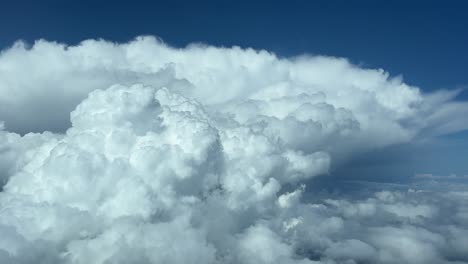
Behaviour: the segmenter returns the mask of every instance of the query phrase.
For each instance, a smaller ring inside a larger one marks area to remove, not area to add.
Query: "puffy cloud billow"
[[[468,103],[454,101],[455,93],[447,90],[426,94],[381,70],[363,69],[340,58],[313,56],[280,58],[266,51],[194,45],[181,49],[173,48],[152,37],[141,37],[124,44],[90,40],[71,46],[40,40],[30,47],[20,41],[0,54],[0,163],[0,179],[3,183],[0,195],[0,263],[328,263],[468,263],[468,189],[461,186],[444,190],[410,186],[405,190],[390,189],[367,194],[367,199],[333,196],[310,199],[306,184],[314,184],[314,177],[323,176],[355,155],[391,145],[411,142],[467,129]]]

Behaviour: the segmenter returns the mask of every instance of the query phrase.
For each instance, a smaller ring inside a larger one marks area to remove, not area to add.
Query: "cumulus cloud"
[[[317,176],[324,175],[354,155],[374,149],[466,129],[467,102],[453,102],[454,95],[447,92],[426,94],[381,70],[362,69],[341,58],[307,56],[283,59],[265,51],[195,45],[180,49],[170,47],[152,37],[142,37],[125,44],[91,40],[72,46],[40,40],[30,47],[20,42],[0,54],[0,167],[0,178],[4,184],[0,193],[0,262],[7,263],[460,263],[468,261],[466,246],[467,222],[466,189],[441,192],[431,189],[386,190],[368,194],[366,199],[332,197],[310,201],[302,198],[307,191],[305,183]]]

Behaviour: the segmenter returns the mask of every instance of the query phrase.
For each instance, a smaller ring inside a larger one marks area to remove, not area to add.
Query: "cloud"
[[[468,179],[468,175],[457,175],[453,174],[447,175],[437,175],[426,173],[424,174],[418,174],[414,175],[414,179],[421,180],[419,179],[428,180],[466,180]]]
[[[90,40],[71,46],[40,40],[30,48],[19,42],[0,54],[0,119],[5,120],[0,130],[0,178],[4,183],[0,196],[0,263],[360,263],[463,263],[468,257],[464,249],[467,227],[466,188],[441,192],[418,185],[408,187],[406,191],[389,189],[374,193],[364,193],[365,198],[333,196],[308,200],[303,197],[308,190],[304,183],[337,167],[352,156],[375,149],[465,129],[464,115],[468,110],[466,102],[452,102],[452,97],[443,92],[427,95],[380,70],[362,69],[341,58],[307,56],[283,60],[266,51],[193,45],[182,49],[172,48],[151,37],[141,37],[129,43],[121,44]]]

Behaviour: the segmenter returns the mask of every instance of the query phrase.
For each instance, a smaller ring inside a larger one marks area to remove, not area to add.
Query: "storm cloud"
[[[341,58],[306,55],[294,58],[280,58],[269,52],[249,49],[212,47],[199,44],[180,49],[171,47],[153,37],[140,37],[128,43],[119,44],[101,40],[87,40],[75,46],[41,40],[30,46],[20,42],[1,52],[0,61],[0,177],[4,184],[0,193],[0,261],[4,263],[464,263],[468,261],[468,213],[466,188],[447,185],[444,191],[415,184],[396,190],[391,188],[363,194],[366,198],[331,195],[314,199],[307,187],[319,176],[326,177],[332,167],[339,167],[351,158],[376,149],[430,138],[467,129],[468,103],[455,101],[456,92],[442,91],[427,94],[380,69],[363,69]]]

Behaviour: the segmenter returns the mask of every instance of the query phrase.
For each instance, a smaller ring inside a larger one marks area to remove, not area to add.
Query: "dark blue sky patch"
[[[20,38],[30,42],[40,38],[73,44],[88,38],[102,38],[119,42],[128,41],[138,35],[157,35],[170,44],[181,47],[193,42],[199,42],[221,46],[237,46],[271,50],[281,56],[292,56],[306,53],[345,57],[365,67],[385,69],[393,75],[403,75],[406,82],[420,87],[426,91],[442,88],[464,87],[467,83],[465,71],[468,66],[468,35],[465,31],[468,27],[467,4],[462,1],[437,2],[433,1],[388,1],[362,1],[356,2],[336,1],[137,1],[128,2],[124,1],[22,1],[3,2],[0,14],[0,47],[7,47]],[[468,98],[466,91],[459,98]]]

